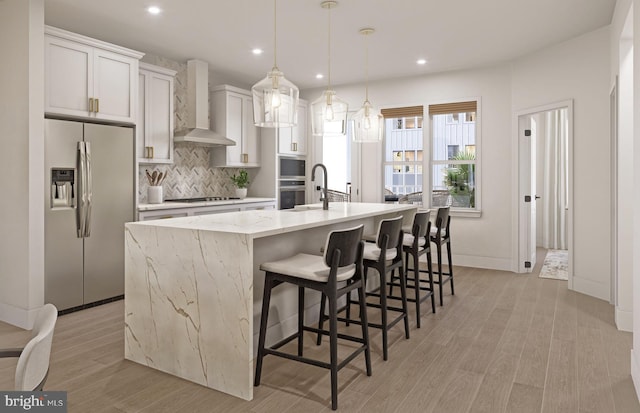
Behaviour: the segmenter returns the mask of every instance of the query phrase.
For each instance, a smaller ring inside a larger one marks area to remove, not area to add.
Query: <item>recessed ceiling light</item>
[[[160,13],[161,11],[161,9],[159,7],[155,6],[151,6],[146,10],[151,14],[156,15]]]
[[[318,79],[322,79],[324,76],[324,75],[320,73],[315,76],[317,80]]]
[[[261,55],[263,52],[263,50],[259,48],[254,48],[252,51],[253,54],[256,55]]]
[[[419,65],[425,65],[427,63],[426,59],[420,59],[415,62]]]

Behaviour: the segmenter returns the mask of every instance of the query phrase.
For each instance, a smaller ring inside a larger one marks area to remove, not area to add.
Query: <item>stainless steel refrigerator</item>
[[[51,302],[60,310],[79,306],[118,296],[124,294],[124,222],[134,221],[134,128],[61,120],[45,119],[45,302]]]

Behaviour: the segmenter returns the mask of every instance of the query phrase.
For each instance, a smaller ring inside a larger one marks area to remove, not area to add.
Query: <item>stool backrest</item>
[[[442,230],[446,227],[444,226],[448,226],[449,218],[449,207],[442,207],[438,209],[438,210],[435,223],[436,227],[441,234]]]
[[[338,267],[343,267],[358,263],[358,259],[361,259],[361,254],[359,254],[359,244],[362,239],[363,229],[363,225],[358,226],[353,228],[341,230],[336,230],[329,233],[325,250],[324,260],[326,265],[330,267],[332,266],[333,258],[336,251],[340,250],[340,257],[338,263]]]
[[[422,211],[416,213],[414,217],[413,225],[412,230],[412,235],[417,238],[424,237],[429,233],[430,229],[430,220],[429,222],[430,215],[430,211]]]
[[[377,246],[382,249],[383,245],[384,236],[388,236],[388,241],[386,247],[388,249],[394,248],[398,246],[400,241],[400,236],[402,229],[403,215],[395,218],[385,219],[380,222],[380,224],[377,236]]]

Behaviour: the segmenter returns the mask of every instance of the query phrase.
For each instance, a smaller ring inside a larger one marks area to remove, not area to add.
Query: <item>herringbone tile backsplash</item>
[[[168,174],[166,179],[162,185],[165,199],[211,196],[235,196],[235,190],[230,177],[238,172],[238,168],[209,168],[209,148],[181,143],[174,146],[174,165],[140,165],[139,178],[139,203],[147,203],[147,189],[149,184],[145,174],[145,170],[162,172]]]
[[[185,143],[180,143],[174,145],[174,165],[140,165],[138,199],[139,203],[147,203],[147,189],[149,184],[145,174],[145,170],[163,172],[168,173],[166,180],[162,183],[164,199],[212,196],[235,196],[235,188],[232,184],[230,176],[239,173],[237,168],[210,168],[209,163],[209,148]],[[152,64],[172,69],[177,71],[174,83],[175,98],[174,102],[175,118],[175,129],[180,130],[186,128],[186,109],[187,67],[186,63],[181,63],[158,56],[146,55],[143,60]]]

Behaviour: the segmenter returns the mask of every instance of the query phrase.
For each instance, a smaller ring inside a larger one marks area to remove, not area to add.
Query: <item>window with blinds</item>
[[[477,130],[476,126],[477,108],[477,101],[465,101],[431,105],[428,106],[431,129],[430,178],[431,206],[435,207],[450,206],[454,208],[471,209],[475,210],[479,209],[478,202],[479,196],[479,182],[477,178],[479,169]]]
[[[385,109],[381,111],[385,121],[385,150],[383,167],[384,171],[385,202],[401,202],[422,204],[424,157],[423,118],[423,105],[397,108]]]

